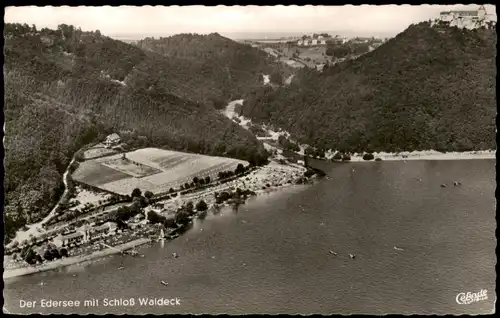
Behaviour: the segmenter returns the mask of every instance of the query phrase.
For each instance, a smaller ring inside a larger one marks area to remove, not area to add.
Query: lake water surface
[[[115,256],[87,265],[72,266],[61,270],[5,280],[4,290],[5,308],[12,313],[225,313],[233,314],[254,313],[323,313],[356,313],[377,314],[392,313],[451,314],[492,312],[495,300],[495,246],[495,160],[461,160],[457,161],[424,161],[333,164],[317,163],[327,171],[327,177],[311,186],[295,186],[253,198],[236,210],[227,207],[218,215],[210,215],[203,221],[197,220],[190,231],[174,241],[142,248],[143,258]],[[40,308],[41,299],[64,300],[100,300],[99,305],[74,308]],[[462,292],[476,292],[487,289],[488,299],[468,305],[457,304],[456,295]],[[137,301],[140,297],[180,299],[180,306],[140,306]],[[103,306],[104,298],[135,299],[135,306]],[[35,308],[20,308],[20,300],[38,301]],[[458,188],[451,184],[456,180],[462,183]],[[350,259],[348,253],[356,254],[356,259]],[[161,285],[160,280],[168,281],[168,286]],[[445,189],[439,186],[444,183],[449,184]],[[175,251],[180,258],[171,257]]]

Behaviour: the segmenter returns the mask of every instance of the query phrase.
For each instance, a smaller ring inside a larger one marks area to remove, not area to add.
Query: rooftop
[[[440,13],[442,15],[451,14],[468,15],[478,15],[478,11],[469,11],[463,10],[465,11],[457,10],[454,10],[450,11],[444,11]]]
[[[120,138],[118,134],[114,133],[112,134],[107,136],[106,138],[109,139],[118,139]]]
[[[83,233],[79,232],[74,233],[70,234],[69,234],[65,236],[62,236],[62,240],[65,240],[78,237],[83,237]]]

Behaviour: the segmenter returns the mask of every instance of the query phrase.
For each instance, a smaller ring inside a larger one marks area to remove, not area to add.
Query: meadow
[[[84,152],[84,159],[87,160],[108,155],[116,154],[117,152],[116,150],[105,148],[105,146],[101,144],[99,144],[89,149]]]

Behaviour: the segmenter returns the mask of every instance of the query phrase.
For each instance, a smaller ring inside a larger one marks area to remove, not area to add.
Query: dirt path
[[[16,236],[8,246],[12,245],[12,242],[16,241],[20,243],[24,240],[30,239],[30,235],[35,236],[35,237],[47,232],[43,229],[43,225],[49,221],[55,214],[57,208],[62,200],[66,197],[68,192],[68,188],[67,184],[68,180],[69,169],[75,161],[75,157],[74,155],[63,176],[63,181],[65,189],[58,202],[46,217],[42,220],[36,223],[26,225],[29,229],[25,231],[19,230],[16,234]]]

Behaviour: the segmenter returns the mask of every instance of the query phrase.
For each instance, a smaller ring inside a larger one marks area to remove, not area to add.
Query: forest
[[[423,22],[410,27],[375,50],[353,60],[325,67],[322,72],[304,68],[295,77],[291,85],[277,89],[263,87],[249,95],[243,105],[242,114],[256,122],[269,124],[287,130],[297,142],[323,149],[334,149],[343,152],[366,152],[383,151],[390,152],[424,150],[461,151],[495,149],[496,85],[496,31],[493,27],[469,30]]]
[[[262,76],[258,74],[267,64],[271,70],[275,65],[260,55],[254,60],[265,59],[253,68],[248,64],[242,71],[235,61],[221,70],[203,58],[169,57],[106,37],[98,31],[86,32],[69,25],[61,25],[55,30],[20,24],[5,24],[4,72],[5,84],[5,182],[5,239],[10,240],[17,229],[42,219],[56,203],[63,190],[62,176],[74,153],[84,145],[101,140],[110,132],[121,132],[133,146],[154,146],[177,150],[226,156],[246,160],[253,164],[261,164],[267,161],[268,154],[252,133],[245,130],[222,115],[215,107],[222,108],[226,101],[240,93],[245,85],[255,87],[262,83]],[[254,54],[252,47],[239,48],[243,57]]]
[[[192,34],[180,34],[169,37],[151,38],[145,38],[135,44],[146,52],[155,52],[155,64],[149,63],[143,66],[150,69],[142,68],[136,72],[138,82],[144,82],[145,78],[137,73],[147,74],[156,73],[155,78],[162,80],[156,85],[163,85],[173,92],[190,82],[198,88],[191,97],[196,101],[209,102],[216,108],[220,108],[230,101],[245,95],[261,87],[264,74],[272,74],[271,80],[275,80],[280,85],[283,77],[290,74],[290,68],[285,64],[274,61],[266,52],[248,45],[239,43],[215,33],[206,35]],[[172,77],[170,73],[158,74],[164,70],[168,72],[175,72],[176,76]],[[200,74],[200,77],[193,77],[192,74]],[[167,67],[158,66],[167,63]]]

